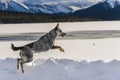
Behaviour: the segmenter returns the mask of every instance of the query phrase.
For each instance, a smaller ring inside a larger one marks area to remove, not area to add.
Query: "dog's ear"
[[[59,24],[58,22],[55,28],[58,29],[59,28]]]

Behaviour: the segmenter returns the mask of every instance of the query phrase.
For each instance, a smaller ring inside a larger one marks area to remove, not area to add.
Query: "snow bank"
[[[25,67],[25,73],[23,74],[18,70],[16,68],[16,59],[10,59],[0,60],[0,80],[120,80],[120,61],[114,60],[110,62],[106,63],[102,61],[87,62],[85,61],[76,61],[68,59],[55,59],[49,58],[51,59],[43,60],[37,60],[33,62],[35,64],[33,65],[29,65],[27,64],[23,67]]]

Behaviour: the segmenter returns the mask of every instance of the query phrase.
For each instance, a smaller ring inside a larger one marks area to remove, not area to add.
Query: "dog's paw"
[[[62,48],[60,48],[58,49],[62,52],[64,52],[66,51]]]
[[[24,73],[24,70],[22,70],[22,73]]]
[[[17,69],[19,69],[19,65],[17,65]]]

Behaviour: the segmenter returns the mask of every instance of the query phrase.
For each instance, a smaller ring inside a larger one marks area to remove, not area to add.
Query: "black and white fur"
[[[31,62],[33,59],[33,53],[29,47],[25,46],[24,45],[22,49],[20,49],[20,58],[17,58],[17,69],[19,69],[19,64],[21,66],[21,70],[24,74],[23,65],[23,64]]]
[[[22,58],[18,58],[17,61],[17,67],[19,70],[19,63],[21,65],[22,71],[24,74],[23,65],[25,63],[27,63],[32,61],[33,59],[33,53],[34,53],[38,52],[36,53],[47,51],[50,49],[58,49],[62,52],[64,52],[64,49],[60,46],[58,46],[54,45],[54,42],[57,37],[57,36],[61,35],[59,36],[65,37],[63,36],[67,34],[63,32],[62,31],[59,27],[59,22],[54,29],[53,29],[49,32],[41,37],[36,41],[26,45],[18,47],[15,47],[12,43],[11,46],[12,50],[16,51],[19,50],[20,50],[20,57]]]

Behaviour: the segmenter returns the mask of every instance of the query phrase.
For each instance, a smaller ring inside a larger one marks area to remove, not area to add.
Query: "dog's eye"
[[[62,30],[59,30],[59,32],[62,32]]]

